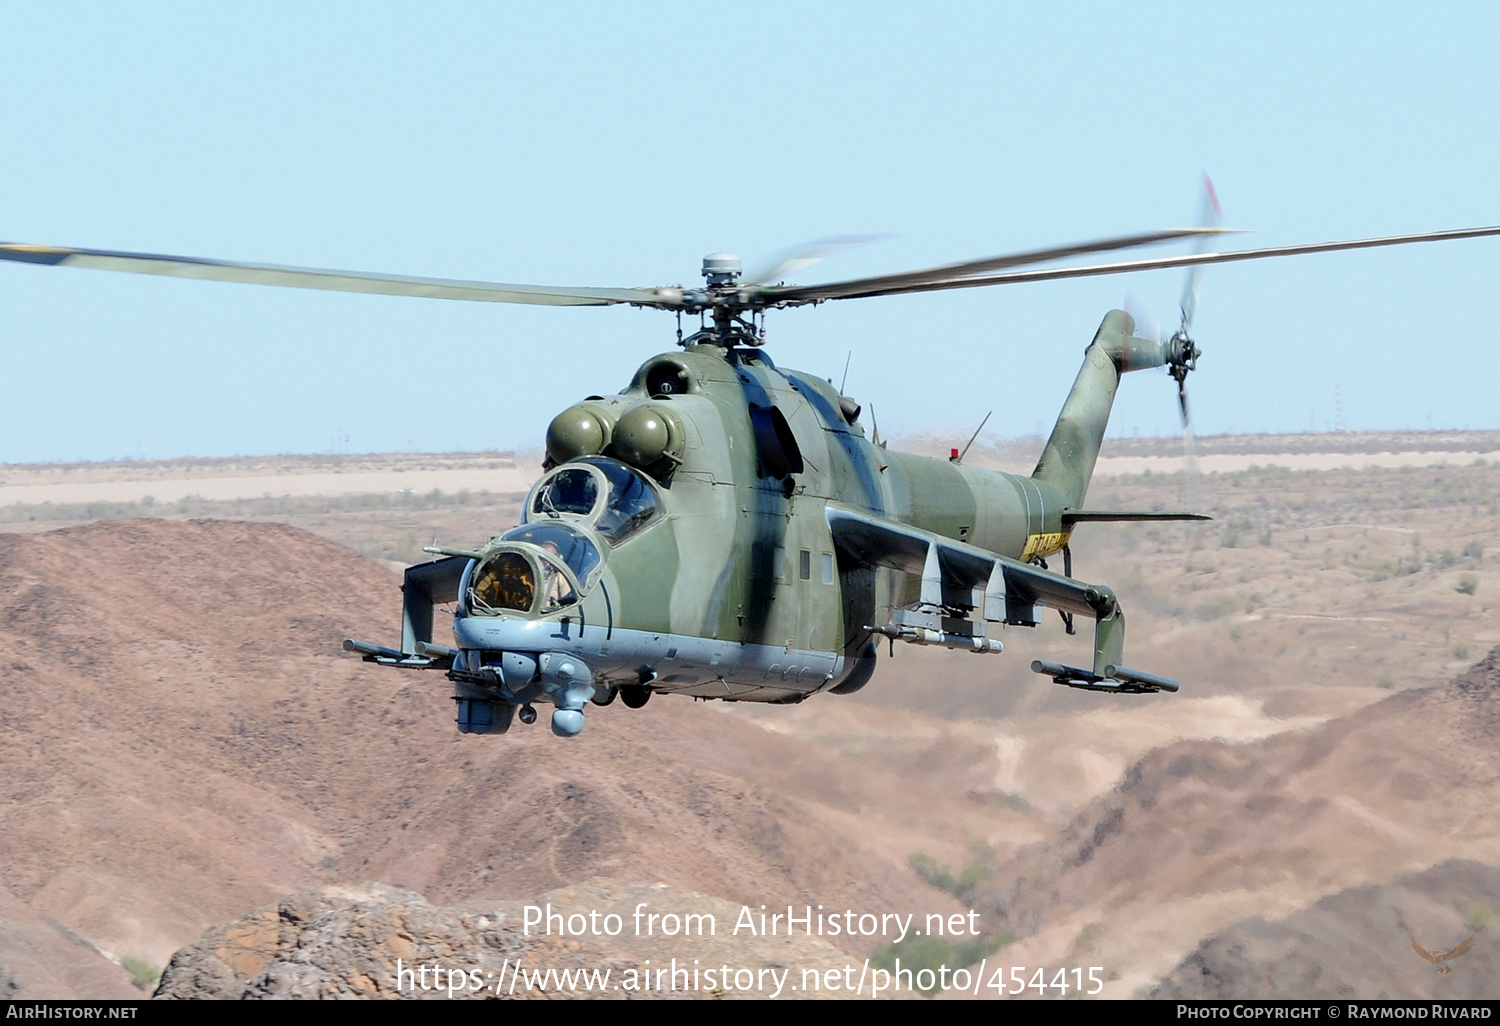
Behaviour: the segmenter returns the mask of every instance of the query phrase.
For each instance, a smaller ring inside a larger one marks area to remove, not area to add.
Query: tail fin
[[[1070,506],[1081,508],[1094,468],[1122,373],[1166,364],[1171,343],[1134,337],[1134,318],[1120,309],[1107,313],[1085,355],[1084,362],[1032,476],[1055,486],[1066,495]]]

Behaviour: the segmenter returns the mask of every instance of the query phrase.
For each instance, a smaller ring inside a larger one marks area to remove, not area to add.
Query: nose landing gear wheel
[[[622,685],[619,689],[620,698],[626,707],[633,709],[638,709],[644,706],[649,700],[652,693],[649,688],[642,685]]]

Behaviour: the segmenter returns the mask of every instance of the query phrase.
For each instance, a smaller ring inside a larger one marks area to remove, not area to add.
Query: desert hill
[[[1310,908],[1281,920],[1247,919],[1209,937],[1148,995],[1160,999],[1392,997],[1410,999],[1493,999],[1495,978],[1500,975],[1500,954],[1485,928],[1492,920],[1492,909],[1500,906],[1500,870],[1467,860],[1449,860],[1420,873],[1405,875],[1388,884],[1350,888],[1325,897]],[[1474,946],[1448,963],[1451,972],[1442,975],[1409,946],[1413,939],[1432,950],[1453,951],[1470,935],[1475,935]]]
[[[0,999],[22,999],[53,995],[86,995],[94,998],[124,1000],[141,997],[140,992],[132,986],[132,975],[91,944],[48,917],[32,910],[5,891],[0,890]]]
[[[106,521],[42,534],[0,535],[0,724],[8,741],[0,751],[0,860],[5,888],[32,914],[51,918],[107,953],[148,959],[158,966],[207,927],[293,892],[329,882],[375,880],[420,891],[435,902],[525,897],[595,876],[669,883],[745,903],[821,902],[858,908],[957,911],[958,905],[846,830],[803,813],[775,782],[809,774],[822,794],[842,801],[837,758],[688,702],[658,700],[642,710],[596,709],[577,743],[561,743],[542,727],[497,738],[460,737],[442,677],[375,668],[339,651],[342,637],[385,638],[399,622],[398,578],[354,552],[287,526],[216,521]],[[769,763],[779,766],[766,787],[747,768]]]
[[[1011,956],[1058,959],[1090,954],[1121,973],[1119,989],[1128,991],[1162,977],[1203,936],[1234,920],[1254,916],[1279,918],[1316,903],[1321,896],[1386,881],[1458,855],[1500,866],[1500,839],[1493,826],[1500,803],[1500,653],[1499,648],[1450,685],[1405,691],[1312,730],[1288,732],[1251,744],[1188,740],[1156,749],[1135,764],[1113,791],[1095,800],[1051,840],[1024,852],[995,876],[986,898],[1026,939]],[[1349,917],[1336,938],[1324,938],[1325,960],[1340,966],[1364,951],[1402,960],[1406,934],[1369,929],[1368,917]],[[1494,870],[1487,870],[1468,902],[1494,902]],[[1248,969],[1233,976],[1238,981],[1256,979]],[[1391,996],[1409,996],[1396,982]]]
[[[383,567],[417,558],[432,539],[467,546],[516,521],[515,493],[262,494],[264,476],[369,473],[408,483],[416,471],[483,472],[496,455],[265,462],[157,468],[197,489],[199,473],[241,475],[239,498],[0,506],[0,719],[7,744],[0,751],[0,977],[15,995],[106,994],[129,978],[112,959],[160,967],[175,949],[284,895],[369,881],[422,893],[434,908],[518,900],[599,875],[630,883],[657,882],[744,903],[822,902],[924,913],[984,904],[986,926],[1019,935],[1006,963],[1105,964],[1110,997],[1143,993],[1209,939],[1251,916],[1275,925],[1336,894],[1363,894],[1455,858],[1499,866],[1486,822],[1499,820],[1486,748],[1472,737],[1483,700],[1453,711],[1450,682],[1499,641],[1492,540],[1500,530],[1500,467],[1487,434],[1448,437],[1320,436],[1223,439],[1223,455],[1250,468],[1205,476],[1204,498],[1217,520],[1196,533],[1154,525],[1096,525],[1073,539],[1078,574],[1116,587],[1130,613],[1130,660],[1183,680],[1180,695],[1116,698],[1063,690],[1029,672],[1030,659],[1078,657],[1088,639],[1065,637],[1059,622],[1003,632],[1007,653],[986,658],[899,646],[860,695],[773,709],[656,699],[645,710],[595,709],[579,742],[561,745],[543,726],[492,739],[457,736],[441,677],[374,669],[337,650],[344,635],[390,641],[398,623],[397,579]],[[1102,472],[1088,501],[1099,508],[1179,508],[1186,498],[1179,473]],[[94,481],[161,492],[148,466],[42,467],[35,487]],[[1399,452],[1411,465],[1318,470],[1318,453],[1340,448],[1359,454]],[[1132,440],[1121,459],[1171,460],[1172,440]]]

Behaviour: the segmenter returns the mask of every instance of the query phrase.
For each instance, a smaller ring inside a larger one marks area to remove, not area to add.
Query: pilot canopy
[[[574,521],[589,525],[610,545],[617,546],[658,518],[660,503],[655,487],[639,472],[611,458],[591,456],[563,465],[537,483],[528,499],[524,517],[526,525],[554,521]]]

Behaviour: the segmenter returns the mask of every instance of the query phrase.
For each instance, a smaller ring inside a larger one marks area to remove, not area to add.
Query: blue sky
[[[1231,245],[1269,245],[1500,223],[1499,7],[1492,5],[931,5],[442,5],[51,5],[0,2],[0,239],[563,286],[694,283],[702,254],[722,248],[755,258],[832,233],[888,233],[892,236],[802,275],[804,281],[872,274],[1192,221],[1201,173],[1212,174],[1228,223],[1258,232]],[[553,414],[587,394],[621,389],[638,363],[673,344],[670,315],[626,309],[538,308],[306,292],[6,264],[0,267],[0,331],[10,386],[0,412],[0,462],[296,452],[536,448]],[[1338,404],[1349,428],[1500,428],[1493,279],[1500,270],[1500,239],[1222,266],[1207,271],[1194,334],[1207,354],[1189,384],[1199,432],[1330,430]],[[1049,427],[1100,317],[1128,295],[1166,328],[1175,324],[1180,272],[834,303],[770,315],[770,352],[779,364],[837,378],[853,350],[848,390],[875,409],[886,432],[968,432],[993,408],[989,431],[1012,436]],[[1126,380],[1111,432],[1167,435],[1177,429],[1172,383],[1158,371]]]

